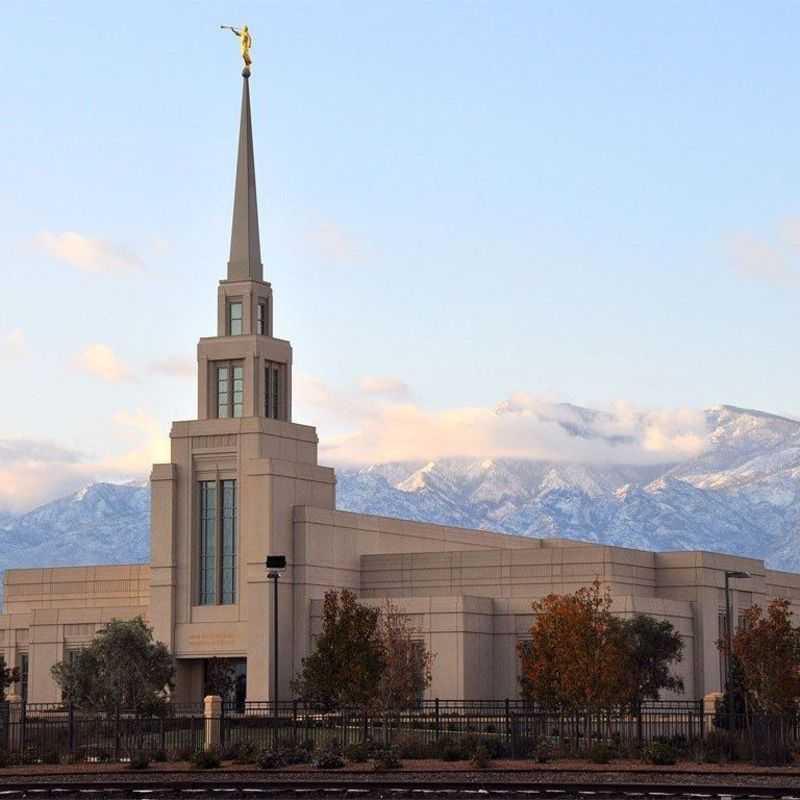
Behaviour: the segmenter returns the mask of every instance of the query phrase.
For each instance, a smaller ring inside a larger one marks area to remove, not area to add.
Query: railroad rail
[[[439,779],[422,782],[386,775],[366,776],[360,780],[319,777],[313,780],[285,776],[278,780],[263,776],[218,773],[171,779],[167,776],[122,774],[94,775],[91,780],[70,776],[71,779],[49,776],[38,779],[0,775],[0,800],[31,797],[140,798],[249,798],[414,798],[420,800],[443,798],[507,797],[575,800],[615,800],[619,798],[679,798],[683,800],[773,798],[800,800],[800,786],[687,783],[599,782],[500,780],[485,778]]]

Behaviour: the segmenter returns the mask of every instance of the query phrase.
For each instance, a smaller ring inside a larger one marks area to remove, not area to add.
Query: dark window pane
[[[215,604],[216,598],[216,483],[212,481],[200,481],[200,530],[199,534],[200,554],[200,578],[199,599],[200,605]]]
[[[223,499],[222,520],[222,604],[231,604],[236,602],[236,558],[237,536],[236,495],[236,480],[224,480],[222,484]]]

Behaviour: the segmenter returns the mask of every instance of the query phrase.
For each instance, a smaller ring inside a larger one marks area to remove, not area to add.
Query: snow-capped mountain
[[[131,563],[147,561],[149,554],[149,486],[141,481],[122,484],[98,483],[92,484],[67,497],[56,500],[24,514],[6,517],[5,521],[0,521],[0,571],[12,567]]]
[[[706,411],[708,445],[701,455],[678,464],[620,466],[509,459],[449,459],[372,465],[361,469],[338,469],[337,499],[340,509],[533,536],[574,538],[648,549],[707,549],[760,557],[776,568],[800,570],[800,422],[762,412],[721,405]],[[24,514],[0,516],[0,567],[143,562],[149,557],[149,491],[146,484],[96,484]],[[586,422],[570,431],[572,436],[591,437],[600,412],[571,407],[573,417]]]
[[[636,466],[604,466],[547,461],[446,459],[428,463],[375,465],[359,470],[338,470],[337,494],[339,507],[370,513],[398,516],[532,536],[560,536],[648,549],[705,549],[762,557],[775,567],[800,570],[800,421],[725,405],[707,410],[708,446],[701,455],[679,464]],[[590,436],[590,429],[573,435]]]

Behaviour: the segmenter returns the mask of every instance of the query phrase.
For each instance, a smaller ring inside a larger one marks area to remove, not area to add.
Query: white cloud
[[[172,357],[150,363],[149,370],[151,373],[180,378],[194,378],[196,374],[196,364],[193,360],[179,357]]]
[[[742,277],[763,282],[780,287],[800,285],[800,270],[794,250],[800,250],[800,220],[788,217],[779,224],[779,237],[775,243],[754,236],[749,233],[740,233],[730,238],[726,243],[728,254],[737,273]]]
[[[0,510],[21,511],[74,490],[81,484],[81,462],[84,456],[80,453],[49,441],[11,438],[0,440]]]
[[[132,379],[132,373],[128,367],[114,352],[108,345],[96,343],[87,347],[76,356],[74,363],[77,369],[111,383],[116,383]]]
[[[0,439],[0,510],[26,511],[41,504],[66,495],[94,481],[140,479],[148,477],[153,463],[170,462],[170,442],[166,425],[143,410],[117,412],[113,417],[109,427],[110,439],[116,450],[109,456],[96,458],[49,441],[25,439]]]
[[[92,273],[118,274],[142,269],[141,259],[126,247],[96,238],[88,237],[73,231],[58,233],[43,231],[36,236],[35,243],[53,258],[79,270]]]
[[[409,394],[409,386],[397,378],[388,376],[365,376],[360,380],[359,385],[362,392],[369,395],[378,395],[398,399],[407,397]]]
[[[631,464],[678,462],[699,454],[706,446],[706,424],[703,412],[691,409],[641,410],[620,402],[608,411],[598,412],[522,393],[516,394],[495,407],[468,407],[431,411],[409,402],[397,402],[371,394],[366,403],[362,393],[336,393],[317,380],[306,378],[304,384],[314,391],[301,391],[299,401],[322,409],[321,456],[335,463],[367,464],[392,461],[423,460],[447,457],[540,459],[569,462]]]
[[[17,360],[26,356],[29,352],[26,338],[23,329],[16,328],[0,335],[0,360],[5,361]]]
[[[342,264],[352,264],[362,262],[365,256],[365,246],[339,225],[333,222],[323,222],[308,230],[305,237],[315,250],[323,259]]]

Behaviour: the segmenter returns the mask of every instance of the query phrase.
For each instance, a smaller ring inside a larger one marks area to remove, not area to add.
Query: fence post
[[[219,741],[220,747],[224,748],[226,744],[226,704],[224,698],[220,704]]]
[[[702,738],[705,738],[705,734],[712,729],[713,725],[714,717],[716,713],[718,704],[721,700],[723,696],[721,692],[713,692],[706,694],[703,698],[703,731]],[[730,732],[731,737],[734,732]]]
[[[435,700],[435,740],[438,741],[440,737],[440,704],[438,696]]]
[[[510,741],[510,701],[508,697],[505,700],[505,734],[506,742]]]
[[[205,734],[204,749],[207,750],[217,749],[221,743],[221,736],[220,736],[222,708],[222,698],[217,695],[209,695],[204,698],[204,730]]]
[[[369,717],[367,709],[365,708],[362,714],[362,743],[366,743],[369,737]]]
[[[70,755],[74,755],[75,749],[75,726],[74,705],[72,701],[70,701],[68,707],[68,749]]]
[[[297,728],[298,706],[298,702],[296,698],[293,700],[292,713],[292,740],[295,747],[297,743]]]

